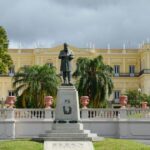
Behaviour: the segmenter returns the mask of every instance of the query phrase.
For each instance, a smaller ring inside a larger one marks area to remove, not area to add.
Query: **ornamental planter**
[[[121,108],[126,108],[128,97],[125,95],[123,95],[119,97],[119,101],[121,105]]]
[[[142,105],[142,109],[147,109],[148,108],[147,104],[149,104],[147,102],[143,102],[141,103]]]
[[[45,96],[44,101],[45,99],[45,108],[51,108],[51,107],[53,103],[53,97],[51,96]]]
[[[15,107],[14,103],[15,104],[16,97],[14,96],[8,96],[6,99],[5,104],[6,104],[8,108],[14,108]]]
[[[80,99],[81,105],[82,103],[82,108],[87,108],[87,104],[88,106],[90,99],[89,101],[89,96],[81,96]]]

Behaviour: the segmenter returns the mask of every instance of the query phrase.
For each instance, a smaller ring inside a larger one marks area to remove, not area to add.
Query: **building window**
[[[8,71],[9,76],[14,76],[15,70],[14,68],[16,67],[12,66],[9,68],[9,73]]]
[[[23,65],[24,68],[29,68],[31,66],[29,65]]]
[[[129,68],[129,73],[131,77],[133,77],[135,72],[135,66],[134,65],[130,65]]]
[[[118,77],[120,72],[120,66],[119,65],[115,65],[114,68],[114,76]]]
[[[49,67],[53,66],[53,63],[46,63]]]
[[[114,92],[114,101],[115,103],[119,103],[120,92],[121,91],[117,90],[115,91]]]
[[[8,91],[8,96],[15,96],[15,94],[13,90],[9,90],[11,91]]]

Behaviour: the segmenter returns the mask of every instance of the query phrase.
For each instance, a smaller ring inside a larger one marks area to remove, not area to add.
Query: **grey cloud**
[[[41,46],[46,47],[53,46],[67,42],[78,47],[86,47],[87,43],[93,43],[97,47],[101,47],[106,48],[108,43],[110,43],[111,47],[122,47],[123,43],[126,43],[127,47],[137,47],[138,43],[141,42],[150,36],[150,22],[149,18],[150,12],[149,5],[150,7],[150,0],[75,0],[11,0],[13,1],[5,0],[0,0],[0,25],[4,26],[7,30],[10,41],[13,41],[14,43],[21,42],[23,45],[23,47],[32,47],[35,42],[40,42]]]

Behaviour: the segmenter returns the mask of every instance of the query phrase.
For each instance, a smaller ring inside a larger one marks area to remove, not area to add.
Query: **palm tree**
[[[77,65],[76,71],[74,72],[73,76],[77,78],[77,86],[79,93],[80,96],[84,95],[88,95],[90,97],[91,101],[91,106],[96,107],[100,107],[101,102],[102,102],[107,99],[106,98],[107,94],[109,97],[112,92],[113,87],[113,83],[111,78],[113,74],[113,69],[111,66],[103,64],[103,60],[102,56],[98,56],[97,58],[91,59],[83,57],[78,58],[76,65]]]
[[[55,67],[51,65],[51,66],[46,65],[42,66],[38,66],[34,65],[36,66],[26,67],[28,66],[23,67],[17,72],[13,78],[13,87],[15,88],[15,92],[18,97],[18,103],[19,107],[28,107],[39,108],[44,107],[44,96],[49,95],[56,97],[57,91],[57,86],[58,86],[60,82],[60,78],[56,73],[56,69]]]

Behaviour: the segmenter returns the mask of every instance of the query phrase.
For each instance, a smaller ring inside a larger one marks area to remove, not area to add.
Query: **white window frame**
[[[121,91],[119,90],[115,90],[114,93],[114,101],[115,103],[119,103],[119,98],[121,94]]]
[[[14,76],[15,72],[15,67],[13,66],[11,67],[10,67],[8,71],[10,72],[8,72],[9,76]]]
[[[117,77],[119,76],[120,72],[120,65],[114,65],[114,76]]]
[[[129,71],[130,77],[134,77],[135,73],[135,65],[130,65],[129,67]]]
[[[8,96],[15,96],[15,94],[13,90],[9,90],[8,92]]]

